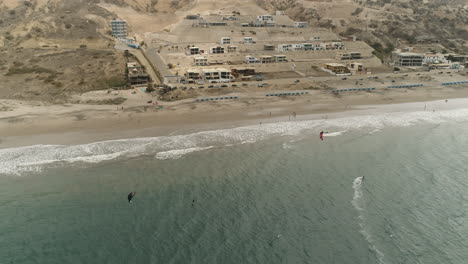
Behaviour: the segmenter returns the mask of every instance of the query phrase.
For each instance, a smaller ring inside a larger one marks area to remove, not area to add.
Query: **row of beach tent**
[[[267,94],[264,96],[294,96],[299,95],[310,94],[307,92],[288,92],[284,93],[277,93]]]
[[[332,90],[333,93],[345,92],[350,91],[369,91],[377,89],[375,88],[349,88],[347,89],[340,89]]]
[[[227,96],[225,97],[220,97],[204,98],[198,98],[197,97],[196,102],[211,101],[220,100],[239,99],[239,96]]]
[[[399,85],[389,86],[386,88],[407,88],[416,87],[420,87],[424,85],[422,84],[411,84],[409,85]]]
[[[442,85],[450,85],[463,84],[468,83],[468,81],[460,81],[456,82],[446,82],[440,84]]]

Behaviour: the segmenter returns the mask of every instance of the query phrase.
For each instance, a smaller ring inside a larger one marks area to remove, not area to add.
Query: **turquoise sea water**
[[[428,113],[408,114],[340,120],[292,122],[174,137],[115,141],[77,146],[39,146],[0,150],[2,173],[0,177],[0,263],[426,263],[465,263],[468,256],[468,162],[468,125],[466,113],[448,111],[436,115]],[[323,126],[330,132],[323,142],[319,140],[318,133]],[[137,191],[132,204],[127,203],[127,193]]]

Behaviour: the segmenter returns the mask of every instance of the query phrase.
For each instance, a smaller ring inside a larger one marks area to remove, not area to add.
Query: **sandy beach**
[[[319,119],[410,111],[436,111],[454,108],[463,108],[468,106],[468,100],[451,100],[455,98],[468,98],[468,90],[463,87],[442,87],[434,85],[409,89],[392,89],[380,88],[371,92],[350,92],[337,95],[329,91],[319,90],[308,90],[309,95],[278,97],[264,97],[265,92],[239,93],[231,93],[240,96],[238,100],[206,102],[197,102],[193,99],[189,99],[172,102],[158,102],[158,105],[146,104],[152,96],[141,92],[135,95],[128,91],[118,91],[113,96],[125,96],[129,98],[123,105],[111,105],[73,104],[55,105],[39,102],[8,100],[0,100],[0,148],[5,148],[38,144],[80,144],[104,140],[184,134],[200,131],[212,130],[264,123],[287,121],[294,121],[294,112],[297,120]],[[81,97],[98,98],[109,96],[107,92],[94,92]]]

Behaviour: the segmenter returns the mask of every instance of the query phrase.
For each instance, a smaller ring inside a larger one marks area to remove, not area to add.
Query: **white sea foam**
[[[346,131],[339,131],[337,132],[326,133],[322,136],[327,137],[334,137],[343,135]]]
[[[377,247],[370,232],[365,224],[366,221],[364,213],[365,209],[362,199],[363,195],[362,189],[363,177],[357,177],[353,182],[354,196],[353,194],[352,204],[354,208],[358,211],[359,225],[361,229],[360,232],[365,238],[368,243],[370,248],[374,251],[378,260],[380,264],[384,264],[385,263],[384,259],[384,255]]]
[[[0,150],[0,174],[18,174],[29,171],[35,171],[49,164],[64,162],[77,162],[94,163],[114,159],[132,157],[176,150],[182,150],[194,148],[203,148],[209,146],[222,146],[252,143],[281,135],[294,136],[310,133],[314,134],[326,128],[332,130],[339,131],[330,134],[338,136],[340,132],[361,129],[368,129],[367,133],[371,131],[379,130],[387,126],[408,126],[421,123],[438,123],[450,121],[468,121],[468,109],[458,109],[435,112],[405,112],[359,116],[331,119],[272,123],[227,129],[201,132],[185,135],[115,140],[98,142],[88,144],[71,146],[61,145],[38,145],[25,147],[5,149]]]
[[[155,157],[157,159],[163,160],[168,159],[177,159],[181,157],[186,154],[194,152],[206,150],[211,148],[214,146],[209,146],[211,147],[199,147],[183,149],[179,149],[161,152],[158,152]]]

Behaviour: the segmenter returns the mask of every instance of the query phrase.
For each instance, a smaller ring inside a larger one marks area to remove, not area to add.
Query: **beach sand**
[[[351,92],[335,95],[329,91],[317,90],[310,90],[308,95],[283,97],[270,97],[251,95],[237,100],[209,102],[195,102],[191,99],[168,103],[162,103],[164,109],[158,110],[153,106],[130,101],[123,106],[71,104],[65,105],[53,105],[44,103],[10,100],[0,100],[0,148],[5,148],[38,144],[80,144],[97,141],[127,138],[159,136],[193,133],[199,131],[212,130],[264,123],[287,121],[294,121],[294,112],[297,120],[321,119],[405,111],[435,111],[451,108],[463,108],[468,105],[467,100],[450,100],[454,98],[468,98],[468,89],[456,88],[419,87],[412,89],[378,89],[372,92]]]

